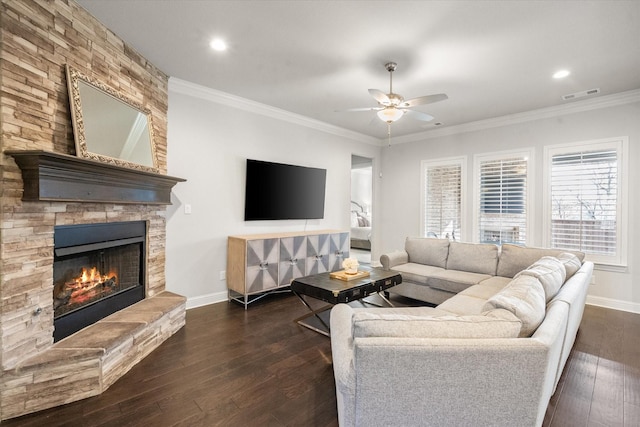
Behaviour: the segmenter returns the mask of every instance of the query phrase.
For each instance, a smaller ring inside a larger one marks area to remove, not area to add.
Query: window
[[[624,138],[613,140],[594,141],[560,146],[545,147],[547,167],[546,173],[547,183],[545,229],[550,231],[547,236],[548,245],[555,248],[581,251],[586,253],[593,261],[606,264],[623,265],[626,243],[621,232],[624,212],[622,205],[625,199],[622,194],[624,175],[623,158]]]
[[[422,221],[422,235],[428,237],[447,238],[451,240],[461,240],[462,226],[461,222],[462,214],[462,188],[465,158],[455,158],[429,162],[422,162]]]
[[[477,206],[476,223],[475,230],[478,242],[500,244],[505,243],[526,244],[527,240],[529,222],[527,205],[528,201],[529,152],[496,154],[484,156],[476,156],[475,161],[476,180],[475,188],[477,193],[475,198]]]

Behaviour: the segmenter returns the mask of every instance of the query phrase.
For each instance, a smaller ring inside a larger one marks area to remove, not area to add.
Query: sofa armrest
[[[380,261],[384,270],[388,270],[397,265],[404,264],[409,262],[409,256],[407,252],[403,250],[398,250],[400,251],[395,251],[380,255]]]
[[[332,361],[333,365],[336,388],[336,397],[338,410],[339,426],[353,425],[355,406],[355,380],[354,357],[352,333],[352,317],[354,312],[353,308],[346,304],[337,304],[331,309],[330,320]]]

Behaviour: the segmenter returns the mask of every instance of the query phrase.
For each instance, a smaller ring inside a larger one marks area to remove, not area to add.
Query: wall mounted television
[[[247,159],[246,164],[245,221],[266,220],[309,219],[322,219],[324,215],[326,169],[308,167]]]

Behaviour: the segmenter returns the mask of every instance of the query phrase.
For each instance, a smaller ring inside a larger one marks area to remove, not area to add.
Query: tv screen
[[[320,219],[324,217],[326,169],[315,168],[247,159],[246,170],[245,215],[245,221],[260,220],[310,219]]]

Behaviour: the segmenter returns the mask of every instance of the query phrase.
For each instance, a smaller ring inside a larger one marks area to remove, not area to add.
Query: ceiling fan
[[[418,120],[426,122],[433,120],[434,116],[418,111],[409,109],[416,106],[433,103],[448,99],[447,95],[443,93],[418,97],[407,100],[402,96],[393,92],[392,81],[392,75],[398,65],[394,62],[389,62],[384,65],[390,75],[389,94],[376,89],[369,89],[368,91],[371,95],[378,103],[378,107],[353,108],[345,110],[349,112],[360,111],[377,111],[378,118],[388,124],[390,129],[391,123],[395,122],[405,115]]]

